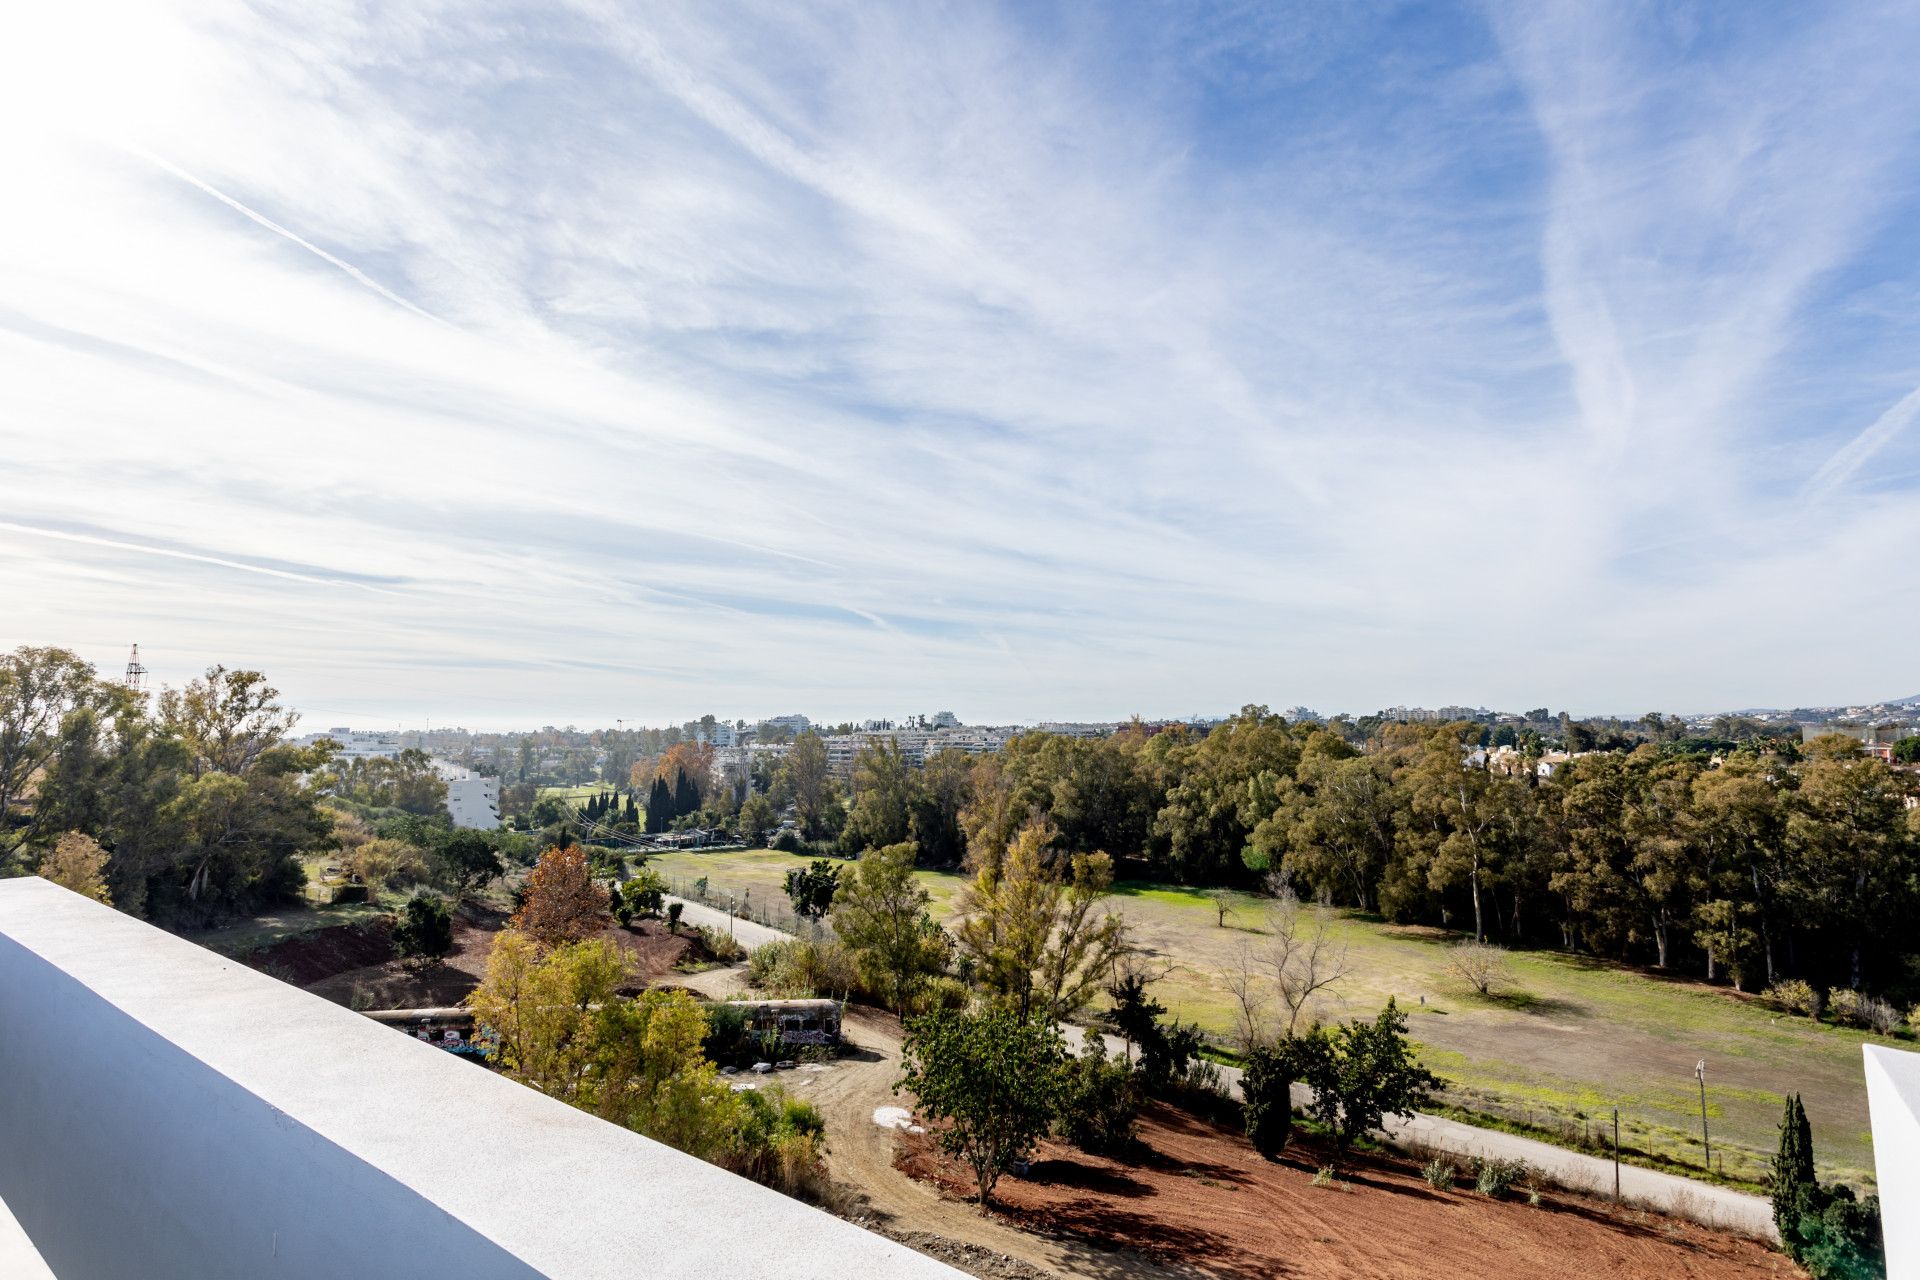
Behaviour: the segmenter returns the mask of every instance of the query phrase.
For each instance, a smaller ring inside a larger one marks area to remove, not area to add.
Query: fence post
[[[1616,1106],[1613,1110],[1613,1130],[1614,1198],[1618,1203],[1620,1197],[1620,1146],[1619,1123],[1619,1111]]]

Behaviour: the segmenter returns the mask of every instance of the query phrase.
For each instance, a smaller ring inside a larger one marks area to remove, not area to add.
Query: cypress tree
[[[1784,1240],[1793,1239],[1792,1230],[1804,1209],[1808,1191],[1817,1185],[1810,1127],[1799,1093],[1788,1095],[1780,1128],[1780,1145],[1772,1170],[1772,1196],[1775,1219]]]
[[[676,771],[676,779],[674,791],[674,806],[676,815],[685,815],[697,811],[700,803],[697,789],[683,769]]]
[[[656,776],[653,781],[646,807],[646,830],[650,833],[658,833],[664,831],[671,818],[671,797],[662,778]]]

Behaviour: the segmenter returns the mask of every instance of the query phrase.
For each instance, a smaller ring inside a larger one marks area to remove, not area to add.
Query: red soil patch
[[[250,953],[243,959],[247,965],[302,987],[345,971],[379,962],[392,956],[392,919],[374,922],[333,926],[300,935]]]
[[[999,1211],[1028,1229],[1080,1237],[1240,1280],[1271,1277],[1351,1277],[1357,1280],[1445,1280],[1496,1275],[1505,1280],[1642,1280],[1647,1277],[1747,1280],[1799,1274],[1784,1257],[1751,1240],[1557,1191],[1544,1191],[1538,1208],[1521,1199],[1498,1202],[1466,1188],[1436,1193],[1405,1158],[1359,1155],[1335,1188],[1311,1185],[1320,1151],[1292,1146],[1278,1164],[1261,1160],[1242,1136],[1157,1103],[1142,1113],[1139,1135],[1146,1151],[1132,1163],[1090,1156],[1056,1142],[1043,1143],[1028,1178],[1003,1177],[994,1194]],[[901,1135],[895,1166],[959,1199],[972,1198],[971,1173],[941,1154],[928,1135]]]
[[[312,992],[339,1003],[367,1008],[396,1009],[446,1006],[462,1003],[483,978],[495,937],[508,924],[507,914],[472,903],[464,905],[455,917],[453,954],[433,964],[411,965],[392,959],[390,936],[378,953],[298,982]],[[697,935],[669,933],[663,921],[636,921],[625,929],[612,925],[596,936],[612,941],[627,953],[633,965],[632,977],[620,990],[631,995],[658,983],[684,960],[699,957]]]

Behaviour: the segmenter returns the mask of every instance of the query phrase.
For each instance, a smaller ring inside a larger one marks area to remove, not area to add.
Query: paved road
[[[665,901],[683,903],[682,921],[691,925],[704,926],[731,933],[743,946],[752,949],[769,942],[786,940],[792,935],[747,919],[730,917],[726,912],[700,903],[668,895]]]
[[[1523,1160],[1562,1185],[1609,1194],[1613,1187],[1614,1167],[1611,1161],[1535,1140],[1427,1114],[1416,1114],[1410,1122],[1391,1117],[1383,1128],[1389,1140],[1400,1145],[1414,1144],[1460,1156]],[[1762,1197],[1637,1166],[1622,1164],[1619,1171],[1622,1198],[1706,1225],[1737,1230],[1777,1241],[1770,1202]],[[741,943],[750,948],[791,935],[747,920],[730,920],[725,912],[687,901],[682,918],[689,923],[731,930]],[[1240,1070],[1222,1066],[1222,1075],[1236,1097],[1240,1092]],[[1118,1053],[1124,1046],[1116,1037],[1106,1036],[1109,1052]],[[1296,1086],[1295,1103],[1304,1105],[1312,1095]],[[1071,1035],[1087,1035],[1081,1028],[1068,1028]]]

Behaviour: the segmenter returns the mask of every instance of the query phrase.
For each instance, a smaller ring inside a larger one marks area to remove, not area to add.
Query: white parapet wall
[[[0,880],[0,1197],[59,1280],[325,1280],[433,1275],[472,1280],[583,1280],[667,1273],[741,1280],[957,1277],[960,1273],[876,1235],[545,1097],[460,1059],[40,879]]]
[[[1892,1280],[1920,1279],[1920,1162],[1920,1054],[1869,1044],[1863,1048],[1878,1193],[1881,1201],[1887,1275]]]

